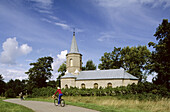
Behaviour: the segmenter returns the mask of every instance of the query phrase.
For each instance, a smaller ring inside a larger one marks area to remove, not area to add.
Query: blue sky
[[[72,37],[72,33],[74,26],[76,29],[76,38],[80,53],[84,54],[83,55],[83,63],[85,64],[87,60],[92,60],[97,66],[100,62],[99,59],[103,56],[104,52],[110,52],[116,47],[136,46],[141,45],[147,45],[149,41],[156,42],[156,38],[152,35],[155,33],[156,29],[163,19],[170,19],[170,0],[99,0],[0,0],[0,75],[1,73],[6,81],[13,79],[25,79],[28,77],[25,73],[30,68],[29,63],[36,62],[38,58],[46,56],[52,56],[54,59],[53,68],[54,70],[52,79],[56,79],[58,67],[65,61],[65,55],[70,49]],[[148,48],[151,50],[153,48]]]

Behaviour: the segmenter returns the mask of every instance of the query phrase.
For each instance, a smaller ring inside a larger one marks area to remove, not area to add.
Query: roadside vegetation
[[[142,83],[134,84],[134,83],[125,87],[125,86],[118,87],[114,88],[109,87],[105,88],[99,87],[101,88],[95,89],[88,89],[84,88],[80,89],[75,87],[65,88],[67,89],[62,89],[63,95],[66,96],[109,96],[116,97],[119,99],[142,100],[151,100],[155,101],[159,100],[163,98],[170,98],[170,94],[169,90],[165,87],[159,86],[157,86],[151,83],[147,82],[144,83],[140,82]],[[55,93],[56,89],[57,88],[48,87],[46,87],[41,88],[34,88],[32,92],[28,97],[49,97],[53,95]]]
[[[170,106],[169,108],[170,102],[170,93],[167,88],[159,86],[155,86],[155,85],[151,83],[146,82],[144,83],[133,84],[126,86],[128,87],[121,86],[123,87],[109,88],[111,87],[106,88],[92,89],[87,89],[85,88],[81,89],[73,87],[66,89],[62,89],[62,90],[64,97],[63,97],[66,102],[66,104],[79,106],[96,110],[104,112],[169,112],[170,110]],[[53,99],[50,97],[55,93],[56,89],[54,88],[48,87],[46,88],[34,88],[32,94],[27,96],[27,100],[33,100],[44,101],[53,102]]]
[[[97,110],[103,112],[169,112],[170,110],[170,106],[169,108],[170,102],[170,100],[168,99],[161,99],[157,101],[149,101],[151,100],[145,101],[134,100],[126,99],[120,99],[116,97],[106,96],[70,96],[65,96],[62,98],[66,101],[66,105],[73,105],[87,108]],[[41,97],[37,98],[27,98],[27,100],[44,101],[49,102],[53,102],[53,99],[50,97]]]
[[[11,103],[2,101],[6,99],[5,98],[1,98],[0,96],[0,112],[34,112],[34,111],[23,106]]]

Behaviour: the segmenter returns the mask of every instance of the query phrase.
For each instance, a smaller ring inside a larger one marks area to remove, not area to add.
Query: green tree
[[[64,77],[66,70],[66,62],[64,62],[63,64],[62,62],[62,66],[61,64],[58,70],[58,71],[62,77],[63,75]]]
[[[157,74],[157,76],[153,79],[154,83],[161,85],[163,85],[167,87],[168,89],[170,85],[170,24],[167,19],[163,19],[162,24],[160,24],[156,30],[156,33],[153,35],[157,38],[155,39],[159,42],[157,44],[152,42],[151,42],[147,45],[152,46],[154,46],[152,47],[156,50],[152,52],[151,69],[150,73],[151,72],[156,72]]]
[[[2,74],[0,74],[0,95],[5,92],[6,87],[6,83],[2,80],[4,80],[2,76]]]
[[[5,97],[8,98],[16,98],[16,94],[13,89],[9,88],[11,89],[8,89],[5,93]]]
[[[104,57],[103,55],[100,60],[102,63],[99,64],[99,69],[116,69],[123,68],[129,73],[139,78],[139,82],[140,81],[144,78],[144,76],[143,74],[148,74],[148,66],[151,53],[150,52],[147,48],[146,46],[131,47],[131,49],[128,45],[127,47],[121,48],[123,49],[114,47],[114,50],[110,53],[104,53]]]
[[[59,74],[60,73],[57,79],[57,86],[61,87],[61,86],[60,82],[61,84],[60,80],[61,76],[64,76],[66,71],[66,62],[64,62],[63,64],[62,62],[62,66],[61,64],[58,70]]]
[[[140,81],[145,78],[146,78],[146,74],[147,76],[149,72],[148,68],[148,64],[150,64],[150,59],[151,53],[147,47],[145,46],[131,47],[131,49],[129,46],[125,47],[121,50],[120,54],[121,54],[120,62],[122,63],[121,67],[123,68],[129,73],[137,77],[138,79],[139,77],[139,81]]]
[[[47,86],[55,88],[57,84],[57,82],[53,80],[48,82],[47,81]]]
[[[52,72],[52,68],[51,64],[53,63],[53,58],[51,57],[44,57],[40,58],[36,61],[38,62],[32,63],[29,64],[34,67],[30,68],[28,72],[25,73],[28,75],[28,87],[26,87],[30,90],[31,90],[35,87],[42,88],[40,87],[45,87],[47,86],[47,82],[46,81],[50,79],[52,75],[51,70]]]
[[[107,69],[117,69],[121,67],[121,63],[122,63],[120,60],[120,54],[121,48],[118,48],[114,47],[114,50],[110,53],[105,52],[104,55],[105,56],[102,56],[100,60],[101,62],[98,67],[100,67],[98,68],[102,70]]]
[[[18,79],[12,80],[12,79],[8,81],[10,82],[7,82],[7,89],[12,89],[17,96],[20,92],[25,92],[25,85],[26,87],[25,83],[24,83]]]
[[[96,66],[93,62],[92,60],[88,60],[86,63],[86,66],[81,68],[84,70],[96,70]]]

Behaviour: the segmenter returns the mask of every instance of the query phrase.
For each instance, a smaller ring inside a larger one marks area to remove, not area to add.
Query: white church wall
[[[85,88],[94,88],[94,84],[97,83],[98,85],[98,89],[100,86],[104,88],[108,86],[108,83],[111,83],[113,88],[119,86],[127,86],[128,84],[132,84],[133,83],[137,84],[139,82],[136,80],[129,80],[115,79],[112,79],[108,80],[77,80],[76,82],[76,86],[77,88],[81,88],[81,85],[84,84],[85,84]]]
[[[71,87],[69,86],[75,87],[76,85],[75,78],[64,78],[66,79],[61,79],[61,88],[66,88],[66,84],[67,85],[69,89]]]

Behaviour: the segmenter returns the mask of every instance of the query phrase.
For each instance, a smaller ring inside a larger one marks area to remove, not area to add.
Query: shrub
[[[5,97],[8,98],[16,98],[16,95],[13,89],[8,89],[5,93]]]
[[[166,88],[159,86],[155,86],[154,84],[146,82],[144,83],[140,82],[142,83],[134,84],[132,84],[125,87],[125,86],[118,87],[114,88],[109,87],[105,88],[100,87],[99,89],[85,89],[87,88],[80,89],[75,87],[71,87],[66,89],[62,89],[63,95],[66,96],[115,96],[121,99],[129,99],[146,100],[155,100],[159,99],[163,97],[169,98],[170,97],[170,93]],[[34,88],[31,96],[34,97],[42,96],[48,97],[52,95],[56,92],[57,89],[50,87],[46,87],[41,88]]]

